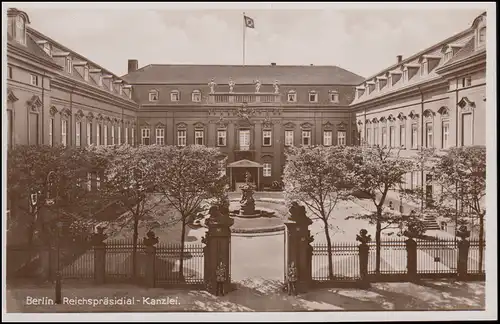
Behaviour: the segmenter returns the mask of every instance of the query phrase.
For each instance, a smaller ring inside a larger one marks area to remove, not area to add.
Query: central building
[[[128,74],[121,78],[133,87],[133,99],[139,106],[137,116],[138,144],[176,145],[181,146],[194,144],[218,147],[221,151],[221,172],[226,174],[230,180],[232,189],[236,189],[238,183],[245,182],[245,173],[249,171],[253,183],[261,190],[269,189],[275,181],[280,182],[285,161],[286,146],[343,145],[357,145],[359,138],[353,112],[348,106],[355,98],[355,86],[364,81],[363,77],[335,66],[282,66],[272,63],[266,66],[196,65],[149,65],[138,69],[138,60],[128,60]],[[222,163],[224,156],[226,163]]]

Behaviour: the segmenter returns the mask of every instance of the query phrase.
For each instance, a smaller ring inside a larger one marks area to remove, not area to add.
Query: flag
[[[245,15],[244,14],[244,18],[245,24],[247,28],[252,28],[252,29],[256,28],[254,26],[254,20],[251,18]]]

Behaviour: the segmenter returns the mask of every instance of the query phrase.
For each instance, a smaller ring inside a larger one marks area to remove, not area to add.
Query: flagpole
[[[245,41],[246,29],[245,12],[243,12],[244,19],[243,20],[243,49],[242,53],[243,59],[243,65],[245,65]]]

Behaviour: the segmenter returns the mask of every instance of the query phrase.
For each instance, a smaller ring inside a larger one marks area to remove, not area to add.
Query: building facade
[[[395,64],[368,78],[356,87],[356,97],[349,107],[356,113],[356,121],[362,145],[370,146],[379,145],[384,147],[401,148],[401,155],[411,157],[423,148],[432,148],[443,150],[453,146],[486,145],[486,13],[482,13],[466,30],[405,59],[399,55]],[[425,185],[432,179],[432,174],[425,174],[417,170],[406,176],[405,182],[406,190],[419,186],[424,186],[432,197],[432,186]]]

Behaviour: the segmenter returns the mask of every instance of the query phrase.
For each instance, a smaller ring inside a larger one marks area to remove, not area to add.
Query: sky
[[[149,64],[243,64],[243,11],[254,20],[255,29],[245,29],[245,64],[250,65],[267,65],[274,61],[277,65],[335,65],[351,71],[364,77],[368,77],[395,63],[397,55],[409,56],[468,28],[472,22],[485,9],[386,9],[382,10],[338,9],[334,8],[301,10],[293,9],[263,9],[250,8],[219,10],[162,10],[130,8],[122,6],[107,10],[66,6],[62,9],[52,8],[48,9],[16,6],[28,14],[31,22],[30,26],[119,76],[127,74],[127,59],[138,59],[140,68]]]

